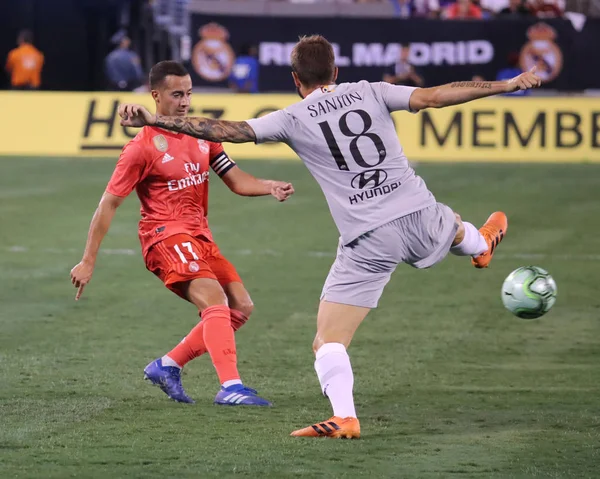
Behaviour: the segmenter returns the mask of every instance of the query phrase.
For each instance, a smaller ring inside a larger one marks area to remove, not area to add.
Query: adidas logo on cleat
[[[328,434],[332,432],[334,430],[340,430],[340,427],[334,422],[331,421],[326,423],[325,422],[313,425],[312,426],[316,433],[322,435]]]
[[[493,253],[495,249],[503,238],[504,234],[502,229],[501,229],[498,234],[495,238],[491,245],[490,254],[494,254]]]
[[[231,394],[224,398],[224,401],[233,404],[238,404],[242,402],[244,400],[248,398],[248,396],[240,394],[234,393]]]

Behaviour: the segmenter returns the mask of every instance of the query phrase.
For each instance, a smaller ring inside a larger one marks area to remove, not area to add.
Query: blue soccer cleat
[[[265,399],[258,396],[256,390],[248,388],[241,384],[236,384],[224,389],[223,386],[214,399],[214,404],[232,406],[257,406],[268,407],[272,406],[272,403]]]
[[[178,367],[162,366],[162,357],[153,361],[144,368],[144,379],[149,380],[152,384],[157,386],[168,395],[168,397],[178,402],[187,403],[196,403],[184,391],[181,381],[181,371]]]

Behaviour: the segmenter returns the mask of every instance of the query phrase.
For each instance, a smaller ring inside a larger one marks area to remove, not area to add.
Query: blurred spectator
[[[470,0],[457,0],[456,2],[448,7],[445,12],[445,18],[450,19],[455,19],[459,20],[468,19],[482,19],[482,13],[481,8],[477,6]]]
[[[510,0],[508,6],[500,11],[498,15],[507,16],[527,16],[531,15],[531,11],[526,5],[524,0]]]
[[[390,0],[394,8],[395,15],[401,18],[419,17],[424,18],[438,18],[440,11],[440,0]]]
[[[496,78],[497,81],[508,80],[517,76],[521,74],[522,70],[519,65],[519,53],[515,52],[511,52],[508,56],[507,61],[507,67],[498,71]],[[515,92],[504,94],[510,96],[525,96],[530,94],[530,90],[519,90]]]
[[[44,56],[33,44],[33,35],[31,31],[27,30],[22,30],[17,39],[18,47],[9,52],[6,64],[6,71],[10,74],[11,80],[11,85],[13,89],[39,89],[41,82],[41,72],[44,62]]]
[[[472,77],[471,81],[478,82],[482,82],[486,81],[484,77],[482,75],[476,74]]]
[[[384,74],[383,81],[397,85],[414,86],[422,87],[424,84],[423,78],[417,74],[413,66],[409,62],[409,55],[410,51],[409,47],[402,47],[398,60],[390,73]]]
[[[486,18],[492,18],[496,16],[500,11],[509,6],[509,0],[480,0],[478,6],[482,9],[483,17]]]
[[[548,0],[548,2],[545,0],[533,0],[531,3],[531,10],[534,15],[539,18],[558,18],[563,16],[563,13],[556,3],[552,0]]]
[[[455,0],[439,0],[440,8],[440,17],[445,18],[446,12],[447,10],[450,6],[455,4]]]
[[[413,9],[411,14],[415,17],[419,17],[436,18],[440,15],[440,4],[439,0],[412,0]]]
[[[413,16],[414,12],[414,5],[412,0],[391,0],[391,2],[394,7],[395,15],[401,18],[409,18]]]
[[[229,85],[230,89],[238,93],[258,93],[259,89],[258,85],[259,73],[258,51],[256,46],[252,45],[244,45],[240,50],[239,54],[233,66],[229,79]]]
[[[105,68],[110,90],[123,91],[132,91],[143,83],[144,77],[139,56],[134,52],[130,50],[131,41],[126,35],[120,36],[119,46],[108,55],[105,60]]]

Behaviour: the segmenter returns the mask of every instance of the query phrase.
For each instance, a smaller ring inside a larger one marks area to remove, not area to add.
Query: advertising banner
[[[494,81],[499,70],[508,67],[508,56],[516,56],[522,69],[527,70],[536,65],[539,73],[549,88],[561,90],[580,90],[599,87],[600,57],[595,51],[600,42],[600,20],[588,19],[581,31],[577,31],[569,21],[562,19],[542,21],[535,19],[498,19],[491,21],[448,21],[421,19],[404,20],[393,18],[380,19],[341,17],[332,18],[207,16],[198,14],[193,16],[193,42],[192,57],[189,66],[195,77],[195,83],[225,87],[237,55],[244,46],[253,45],[257,47],[260,67],[259,86],[261,92],[294,92],[289,63],[291,50],[301,35],[322,34],[333,44],[342,82],[361,81],[380,81],[398,60],[402,46],[410,47],[409,61],[423,78],[427,87],[455,81],[470,80],[476,75]]]
[[[417,114],[398,112],[393,114],[400,141],[409,160],[454,162],[461,161],[487,161],[508,162],[521,161],[574,162],[587,161],[600,162],[600,98],[535,98],[502,97],[481,100],[450,108],[423,111]],[[138,130],[120,126],[117,110],[119,104],[125,102],[139,103],[153,109],[153,101],[149,94],[87,93],[32,93],[0,92],[0,103],[3,107],[0,122],[3,138],[0,144],[0,154],[6,156],[102,156],[117,157],[124,145],[136,135]],[[206,95],[198,94],[193,97],[191,114],[226,120],[242,120],[258,117],[298,101],[297,95]],[[283,144],[226,144],[226,150],[234,159],[296,159],[295,153]]]

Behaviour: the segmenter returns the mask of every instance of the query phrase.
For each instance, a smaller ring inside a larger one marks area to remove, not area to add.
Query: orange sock
[[[240,379],[237,367],[237,357],[234,333],[231,323],[230,309],[224,305],[215,305],[204,309],[202,313],[203,323],[203,335],[204,343],[210,355],[220,381],[222,385],[226,381]]]
[[[201,322],[196,325],[184,339],[167,354],[167,356],[177,363],[181,367],[182,367],[193,359],[206,351],[203,336],[203,322]],[[204,350],[200,354],[196,354],[198,350]]]
[[[191,331],[177,346],[170,351],[167,355],[181,367],[193,359],[202,355],[208,352],[204,340],[204,327],[205,321],[200,321]],[[231,325],[235,332],[246,323],[249,318],[243,313],[237,310],[230,309]]]

